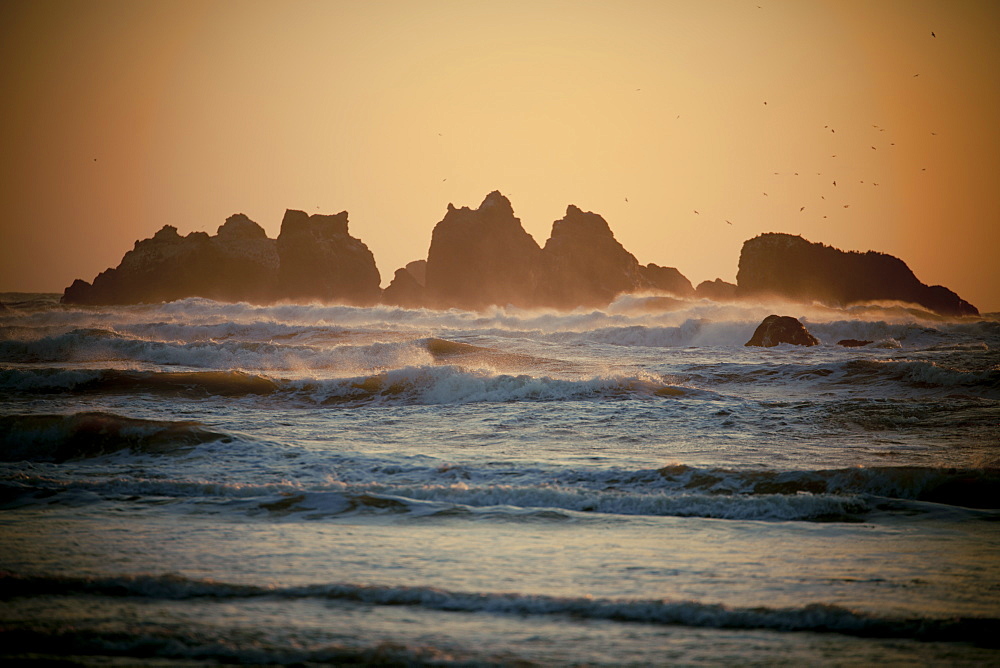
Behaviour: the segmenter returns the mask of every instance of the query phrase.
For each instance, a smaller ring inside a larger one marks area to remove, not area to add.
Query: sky
[[[27,0],[0,2],[0,74],[5,130],[0,136],[0,291],[60,292],[76,278],[90,280],[164,225],[213,234],[229,215],[243,212],[276,238],[286,208],[322,214],[349,211],[350,233],[372,249],[385,286],[397,268],[426,256],[433,228],[451,204],[475,208],[492,189],[508,196],[525,229],[542,245],[569,203],[604,216],[619,241],[642,262],[676,267],[695,284],[718,277],[734,283],[743,241],[765,232],[787,232],[846,250],[874,250],[898,256],[927,284],[944,284],[984,311],[1000,311],[1000,186],[1000,2],[957,0],[798,0],[418,1]]]

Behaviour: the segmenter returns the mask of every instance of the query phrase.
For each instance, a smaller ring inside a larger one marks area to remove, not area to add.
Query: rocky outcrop
[[[822,244],[812,243],[799,236],[775,233],[767,233],[746,241],[742,248],[737,276],[738,294],[741,298],[777,296],[798,301],[817,301],[828,305],[840,307],[871,301],[898,301],[916,304],[941,315],[952,316],[978,315],[977,309],[950,290],[941,286],[928,286],[919,281],[903,261],[893,256],[875,252],[846,252]]]
[[[651,263],[639,269],[647,286],[653,290],[667,293],[679,297],[691,297],[695,295],[695,290],[690,281],[675,268],[671,267],[664,267]]]
[[[414,275],[407,268],[396,269],[394,277],[382,294],[382,300],[384,304],[409,308],[414,308],[423,306],[426,300],[425,287],[419,283]]]
[[[644,271],[634,256],[617,241],[606,221],[598,214],[583,211],[574,205],[569,205],[563,218],[553,223],[551,234],[542,250],[542,280],[537,289],[537,301],[540,305],[569,309],[580,306],[591,307],[609,304],[619,294],[636,291],[649,286]]]
[[[276,244],[279,259],[278,284],[281,298],[293,300],[312,300],[362,305],[376,304],[381,297],[380,278],[373,255],[364,243],[348,234],[348,215],[346,211],[333,215],[309,214],[296,210],[286,210]]]
[[[724,281],[720,278],[717,278],[713,281],[704,281],[698,285],[695,291],[695,298],[724,302],[734,301],[737,297],[737,285]]]
[[[478,309],[492,305],[532,306],[539,275],[541,250],[514,215],[510,201],[495,190],[474,210],[464,207],[457,209],[449,203],[446,215],[434,228],[426,264],[426,294],[428,305],[433,307]]]
[[[752,337],[744,346],[772,347],[784,343],[806,346],[818,345],[819,341],[806,329],[798,319],[790,316],[780,316],[772,314],[766,317],[756,329]]]
[[[174,226],[166,225],[151,238],[136,242],[133,250],[126,253],[118,267],[108,269],[97,276],[92,284],[79,279],[66,289],[62,298],[63,303],[90,304],[128,304],[170,301],[191,297],[201,297],[223,301],[272,302],[281,299],[315,299],[334,302],[374,303],[380,295],[378,274],[372,255],[364,244],[348,235],[346,213],[335,216],[308,216],[301,212],[288,211],[278,240],[270,239],[259,225],[242,214],[231,215],[213,237],[203,232],[194,232],[182,237]]]

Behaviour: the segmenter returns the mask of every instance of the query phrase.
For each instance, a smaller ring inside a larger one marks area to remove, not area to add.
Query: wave
[[[218,440],[232,440],[227,435],[206,429],[201,423],[190,421],[175,422],[132,418],[101,412],[84,412],[68,415],[12,415],[0,417],[0,461],[64,462],[73,459],[96,457],[124,450],[147,454],[169,454],[187,451],[197,445]]]
[[[196,397],[219,396],[279,395],[288,400],[325,405],[355,405],[368,403],[417,405],[488,402],[584,400],[694,396],[715,397],[713,393],[668,385],[652,374],[601,377],[582,380],[570,380],[541,376],[497,374],[488,369],[468,369],[452,365],[407,367],[370,375],[330,379],[274,379],[268,376],[235,371],[162,372],[124,370],[0,369],[0,388],[23,393],[123,393],[144,392]]]
[[[458,518],[487,521],[586,521],[620,517],[692,517],[746,521],[855,522],[875,519],[876,513],[939,514],[945,511],[965,517],[994,519],[1000,507],[1000,469],[941,469],[914,467],[775,472],[704,469],[679,465],[643,470],[545,470],[414,466],[389,468],[365,459],[353,468],[340,462],[341,475],[354,481],[328,481],[318,484],[282,482],[264,484],[118,477],[72,480],[17,474],[0,483],[6,503],[21,506],[38,502],[82,505],[109,500],[173,499],[178,512],[222,504],[226,511],[252,516],[290,516],[297,520],[319,520],[359,514],[398,514],[413,518]]]
[[[365,585],[349,583],[332,583],[297,586],[264,586],[193,579],[174,574],[103,577],[64,576],[36,576],[0,573],[0,596],[7,600],[17,597],[90,595],[110,597],[139,597],[156,600],[227,599],[310,599],[341,600],[376,606],[409,606],[433,610],[501,615],[554,616],[648,624],[727,629],[766,629],[783,632],[823,632],[865,637],[903,638],[930,641],[967,642],[983,646],[1000,647],[1000,619],[991,617],[938,618],[873,615],[830,604],[814,604],[795,607],[735,607],[691,601],[677,601],[662,599],[618,599],[501,593],[451,591],[430,587]]]

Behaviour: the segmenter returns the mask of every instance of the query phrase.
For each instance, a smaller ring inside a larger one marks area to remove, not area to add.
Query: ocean
[[[191,666],[225,663],[263,665],[983,665],[1000,663],[1000,316],[950,320],[893,303],[840,309],[801,304],[727,304],[625,295],[606,308],[565,312],[496,308],[482,312],[287,304],[259,306],[192,299],[156,305],[93,307],[59,305],[58,295],[4,294],[0,320],[0,658],[5,664]],[[817,346],[744,347],[759,322],[770,313],[796,316],[821,343]],[[871,341],[862,347],[838,346],[843,338]]]

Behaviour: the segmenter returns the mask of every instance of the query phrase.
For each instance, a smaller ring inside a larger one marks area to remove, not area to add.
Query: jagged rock
[[[465,207],[457,209],[449,203],[446,215],[434,228],[426,263],[426,294],[430,306],[477,309],[492,305],[528,306],[533,305],[539,270],[540,249],[532,237],[522,228],[520,220],[514,216],[510,201],[496,190],[489,194],[476,210]]]
[[[281,299],[315,299],[353,303],[375,303],[380,295],[378,271],[365,244],[347,235],[347,215],[310,217],[301,212],[287,212],[288,225],[283,224],[284,239],[269,239],[262,228],[243,214],[233,215],[219,228],[216,237],[197,231],[181,238],[174,226],[166,225],[149,239],[138,241],[116,268],[110,268],[97,276],[92,284],[79,279],[66,289],[62,298],[63,303],[100,304],[125,304],[170,301],[191,297],[201,297],[224,301],[244,301],[266,303]]]
[[[889,300],[918,304],[941,315],[952,316],[977,315],[979,310],[943,286],[928,286],[920,282],[902,260],[890,255],[869,251],[865,253],[844,251],[788,234],[767,233],[746,241],[742,248],[737,279],[739,297],[776,296],[806,302],[816,301],[838,307],[870,301]]]
[[[294,300],[308,300],[365,305],[377,303],[381,297],[380,276],[371,252],[365,244],[348,234],[348,215],[346,211],[335,215],[309,214],[296,210],[286,210],[277,241],[277,250],[279,261],[278,281],[280,298]]]
[[[867,340],[848,339],[838,340],[837,344],[838,346],[847,347],[861,347],[866,346],[873,343],[873,341]]]
[[[772,347],[784,343],[807,346],[818,345],[819,341],[806,329],[798,319],[790,316],[780,316],[772,314],[766,317],[756,329],[752,337],[744,346]]]
[[[151,238],[136,242],[134,248],[125,255],[117,268],[110,268],[98,275],[92,284],[78,279],[65,291],[62,299],[63,303],[106,304],[124,304],[168,301],[195,296],[228,301],[264,301],[268,299],[276,276],[276,256],[272,247],[270,251],[257,240],[240,238],[233,243],[198,231],[181,238],[174,226],[166,225]],[[247,219],[236,224],[246,232],[253,223]]]
[[[421,307],[425,304],[426,296],[424,287],[409,269],[409,264],[404,268],[397,269],[392,280],[382,293],[382,302],[389,305],[411,308]]]
[[[695,290],[690,281],[675,268],[671,267],[662,267],[651,263],[639,269],[645,282],[650,288],[680,297],[689,297],[695,294]]]
[[[737,296],[737,286],[731,283],[724,281],[720,278],[717,278],[713,281],[702,281],[695,289],[695,297],[702,299],[708,299],[712,301],[728,302],[736,300]]]
[[[554,222],[551,234],[542,250],[542,280],[538,289],[538,300],[541,305],[570,309],[580,306],[600,306],[608,304],[619,294],[633,292],[649,286],[643,271],[636,258],[617,241],[606,221],[598,214],[583,211],[574,205],[569,205],[563,218]]]

